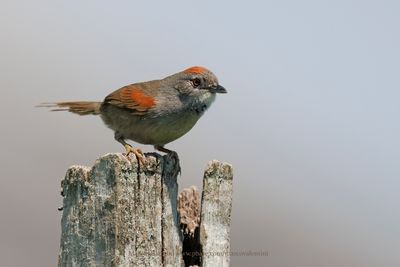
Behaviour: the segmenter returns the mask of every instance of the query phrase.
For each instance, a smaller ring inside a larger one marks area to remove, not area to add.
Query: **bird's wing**
[[[110,94],[105,98],[104,103],[127,109],[132,110],[133,113],[140,115],[144,114],[156,105],[155,93],[158,88],[158,84],[138,83],[140,84],[133,84],[125,86],[115,91]],[[153,91],[152,95],[149,91]]]

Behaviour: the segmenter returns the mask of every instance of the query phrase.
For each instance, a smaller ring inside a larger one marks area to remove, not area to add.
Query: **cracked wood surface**
[[[217,266],[229,266],[229,256],[215,255],[214,252],[229,251],[230,216],[232,203],[232,168],[229,164],[211,161],[204,174],[202,200],[200,209],[198,192],[195,188],[185,189],[186,197],[181,196],[179,206],[177,208],[178,194],[177,176],[179,169],[179,162],[175,162],[172,158],[149,152],[146,156],[146,165],[138,167],[135,157],[128,158],[121,154],[108,154],[98,159],[92,167],[74,166],[69,168],[62,183],[63,207],[61,239],[58,266],[174,266],[178,267],[194,265],[200,265],[204,267]],[[184,262],[182,255],[185,251],[197,253],[195,257],[186,257]],[[183,217],[179,217],[178,208]]]
[[[146,155],[146,166],[139,168],[135,159],[129,160],[121,154],[107,154],[96,161],[93,167],[73,166],[68,169],[66,176],[62,183],[62,190],[64,197],[62,223],[61,246],[59,256],[59,266],[181,266],[181,236],[179,228],[176,205],[178,190],[176,179],[177,167],[168,157],[155,154]]]

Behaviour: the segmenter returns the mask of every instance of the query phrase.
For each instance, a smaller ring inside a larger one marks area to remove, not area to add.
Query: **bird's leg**
[[[168,149],[160,145],[155,145],[154,148],[159,151],[169,154],[177,154],[176,152]]]
[[[126,152],[126,156],[127,156],[131,153],[133,153],[136,157],[139,163],[140,162],[141,164],[145,164],[145,157],[143,153],[140,149],[136,148],[134,148],[129,144],[125,142],[124,138],[119,132],[115,132],[115,140],[122,144],[124,147]]]
[[[159,151],[166,153],[167,153],[167,156],[171,159],[173,159],[178,166],[178,170],[177,171],[180,175],[181,171],[181,170],[179,158],[177,152],[170,150],[161,145],[155,145],[154,148]]]

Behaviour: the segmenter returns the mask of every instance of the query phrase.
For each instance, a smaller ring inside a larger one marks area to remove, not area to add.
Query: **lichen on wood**
[[[201,206],[200,242],[202,246],[202,262],[203,266],[218,266],[225,267],[229,266],[230,256],[230,229],[232,202],[233,178],[232,166],[226,163],[222,163],[218,161],[211,161],[208,166],[204,174]]]
[[[61,240],[58,267],[73,266],[177,266],[229,266],[229,255],[212,255],[211,252],[229,252],[229,232],[232,201],[232,168],[229,164],[211,161],[204,173],[202,199],[195,187],[183,190],[178,201],[178,191],[177,176],[180,169],[178,161],[173,157],[152,153],[146,155],[146,163],[140,166],[134,157],[129,158],[121,154],[108,154],[95,161],[94,167],[74,166],[69,168],[62,183],[63,207]]]
[[[177,189],[176,176],[171,176],[179,166],[175,164],[170,164],[170,159],[166,156],[162,157],[156,153],[146,156],[146,165],[139,167],[135,159],[129,159],[121,154],[107,154],[96,161],[93,167],[72,166],[67,172],[66,176],[62,183],[64,198],[62,224],[61,246],[59,258],[59,266],[181,266],[181,245],[181,239],[178,227],[171,227],[167,225],[177,225],[178,220],[176,208],[176,201]],[[175,198],[170,198],[170,194],[175,194]]]

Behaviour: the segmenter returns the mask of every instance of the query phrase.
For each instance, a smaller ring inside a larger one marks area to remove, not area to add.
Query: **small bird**
[[[217,93],[227,93],[226,89],[218,83],[217,77],[209,70],[203,67],[195,66],[162,79],[132,84],[123,87],[106,96],[103,102],[81,101],[66,102],[44,103],[39,106],[52,108],[52,111],[68,111],[80,115],[100,115],[104,123],[115,132],[114,139],[124,146],[127,156],[132,152],[143,165],[145,158],[143,152],[127,143],[127,139],[143,144],[153,145],[156,150],[167,153],[172,156],[177,158],[177,153],[164,147],[167,144],[181,137],[189,131],[214,101]]]

